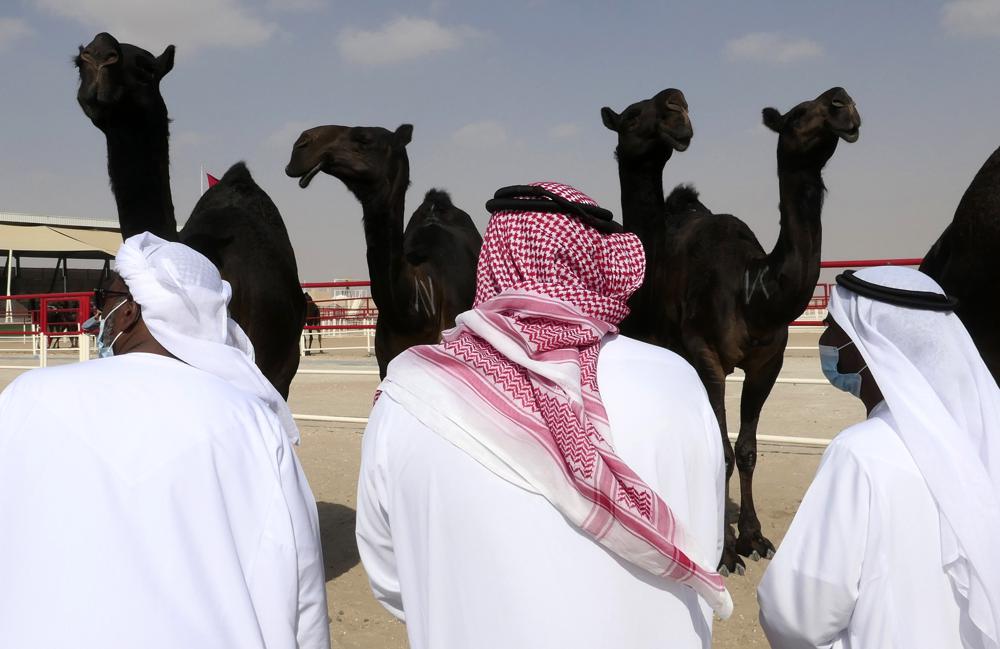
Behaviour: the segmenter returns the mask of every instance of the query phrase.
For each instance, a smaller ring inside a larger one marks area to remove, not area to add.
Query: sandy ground
[[[401,649],[407,646],[405,629],[373,600],[354,540],[355,492],[363,426],[301,422],[302,444],[298,452],[317,500],[324,548],[333,648]],[[865,416],[860,402],[825,385],[778,385],[765,407],[759,428],[759,434],[828,438]],[[764,533],[778,546],[818,465],[822,449],[765,444],[760,447],[755,479],[756,502]],[[293,383],[290,401],[295,414],[366,417],[378,376],[299,374]],[[746,575],[729,577],[728,586],[735,600],[735,613],[729,620],[715,624],[713,647],[725,649],[769,646],[757,623],[756,587],[768,562],[748,562]],[[303,359],[301,370],[375,369],[374,359],[368,358],[363,350],[329,351]],[[788,351],[782,377],[821,378],[815,352]],[[738,432],[739,383],[731,383],[727,398],[730,432]],[[0,352],[0,365],[36,363],[28,356]],[[363,346],[364,339],[324,338],[326,347]],[[815,346],[816,333],[793,334],[790,346]],[[21,373],[17,370],[0,370],[0,389]],[[54,354],[50,363],[72,362],[74,354]],[[733,478],[731,500],[739,503],[738,481]],[[730,503],[731,515],[735,516],[736,506]]]

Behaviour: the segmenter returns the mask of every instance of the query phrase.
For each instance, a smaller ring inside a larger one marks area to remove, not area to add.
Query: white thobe
[[[167,357],[133,352],[122,356],[25,373],[0,395],[0,647],[12,649],[159,649],[329,649],[324,573],[315,502],[294,452],[276,417],[257,399],[214,376]]]
[[[833,647],[840,649],[918,649],[979,648],[979,644],[963,644],[967,623],[943,567],[938,509],[922,477],[898,434],[886,403],[875,407],[869,419],[838,434],[825,453],[821,465],[758,589],[761,623],[774,649]]]
[[[357,509],[357,533],[360,555],[377,599],[392,613],[406,622],[411,649],[516,649],[707,648],[711,643],[712,611],[691,589],[649,574],[622,561],[573,526],[545,499],[505,481],[415,419],[387,394],[382,394],[373,411],[364,437]],[[686,549],[695,561],[714,569],[721,555],[724,488],[724,467],[719,428],[704,389],[693,369],[676,354],[623,337],[607,340],[599,357],[598,379],[617,454],[665,500],[689,533]]]

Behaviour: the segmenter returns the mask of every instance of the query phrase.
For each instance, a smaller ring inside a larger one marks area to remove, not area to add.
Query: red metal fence
[[[92,315],[93,293],[89,292],[17,295],[8,297],[0,296],[0,322],[9,325],[0,329],[0,336],[40,336],[48,340],[57,337],[71,337],[80,335],[83,323]],[[328,293],[329,297],[313,298],[319,309],[319,321],[310,320],[304,329],[307,334],[314,334],[361,331],[369,337],[379,314],[371,298],[364,289],[370,288],[370,281],[351,281],[302,283],[302,288],[316,294]],[[819,282],[802,318],[790,324],[798,326],[822,326],[832,289],[833,282]],[[922,260],[917,258],[827,261],[821,263],[821,269],[838,269],[861,268],[889,265],[904,266],[918,266]]]
[[[797,320],[791,323],[794,326],[825,326],[823,322],[832,292],[833,282],[819,282],[803,315]],[[919,258],[902,258],[900,259],[850,260],[842,261],[825,261],[820,264],[821,269],[853,269],[884,266],[919,266],[923,260]]]

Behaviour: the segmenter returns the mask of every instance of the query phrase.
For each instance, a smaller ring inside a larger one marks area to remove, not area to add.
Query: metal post
[[[79,358],[81,362],[89,360],[90,356],[90,336],[81,330],[78,336]]]
[[[10,298],[12,285],[12,277],[13,251],[8,249],[8,251],[6,270],[6,295]],[[9,298],[6,302],[5,310],[6,314],[5,321],[8,323],[12,322],[12,302]]]
[[[47,319],[48,313],[48,298],[43,297],[38,300],[39,306],[39,331],[40,353],[40,367],[47,367],[47,355],[49,343],[48,336],[48,323]]]

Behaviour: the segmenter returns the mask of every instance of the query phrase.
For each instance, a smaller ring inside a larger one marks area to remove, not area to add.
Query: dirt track
[[[325,556],[333,648],[400,649],[407,646],[405,628],[381,609],[371,596],[354,541],[355,485],[359,463],[362,426],[301,422],[302,443],[299,453],[318,503]],[[860,402],[825,385],[777,385],[764,411],[759,429],[760,434],[828,438],[864,416]],[[756,504],[766,535],[778,545],[818,464],[822,449],[765,444],[760,447],[755,480]],[[366,417],[378,376],[299,375],[293,384],[290,402],[294,413]],[[768,647],[757,623],[755,589],[767,562],[748,562],[747,575],[730,577],[727,582],[736,604],[732,619],[715,624],[714,648]],[[303,358],[302,369],[371,369],[376,366],[361,350],[342,351]],[[815,353],[789,351],[782,377],[821,378]],[[732,383],[727,398],[731,433],[738,430],[739,383]],[[815,345],[814,334],[793,335],[792,346]],[[326,346],[351,346],[363,341],[327,338]],[[0,389],[20,372],[0,370]],[[738,481],[734,479],[732,499],[738,503]],[[0,357],[0,364],[9,364],[13,359]]]

